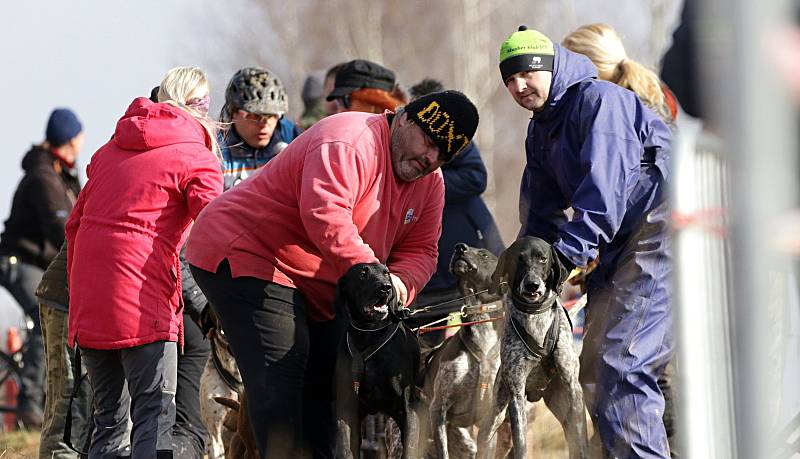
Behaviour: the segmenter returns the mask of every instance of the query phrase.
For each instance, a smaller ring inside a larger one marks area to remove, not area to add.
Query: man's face
[[[335,86],[335,74],[325,79],[323,87],[323,91],[324,97],[327,97],[333,90]],[[340,112],[339,107],[336,100],[330,101],[326,100],[324,106],[326,113],[329,115],[335,114]]]
[[[506,87],[513,98],[521,107],[534,112],[539,112],[543,110],[549,95],[552,79],[552,72],[548,71],[528,71],[514,73],[506,82]]]
[[[279,119],[279,115],[259,115],[239,110],[235,110],[232,117],[232,121],[236,131],[245,143],[253,148],[261,148],[265,147],[269,144]]]
[[[63,160],[70,164],[74,164],[78,157],[83,147],[85,140],[85,136],[83,132],[81,132],[61,148],[61,153]]]
[[[412,182],[432,172],[438,168],[445,162],[441,157],[437,146],[424,132],[421,128],[409,119],[407,113],[403,113],[393,122],[391,134],[391,152],[392,164],[395,175],[403,181]]]

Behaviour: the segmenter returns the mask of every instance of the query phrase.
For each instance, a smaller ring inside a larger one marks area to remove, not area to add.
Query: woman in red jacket
[[[208,118],[209,92],[206,76],[198,68],[180,67],[169,71],[161,84],[157,104],[145,98],[136,98],[117,124],[113,138],[95,153],[87,170],[88,182],[67,222],[68,270],[70,293],[69,342],[79,346],[87,368],[95,401],[94,420],[96,427],[89,453],[90,457],[117,457],[130,445],[133,458],[172,458],[170,431],[174,423],[177,349],[182,333],[182,323],[179,251],[197,214],[222,191],[222,175],[219,160],[212,152],[217,150],[213,124]],[[129,439],[125,433],[129,416],[134,424]]]

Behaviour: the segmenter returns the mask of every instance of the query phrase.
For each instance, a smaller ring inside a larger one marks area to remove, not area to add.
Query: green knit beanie
[[[514,73],[525,71],[552,71],[555,51],[552,41],[542,33],[535,30],[529,30],[526,26],[522,25],[502,43],[499,56],[501,76],[504,84]]]

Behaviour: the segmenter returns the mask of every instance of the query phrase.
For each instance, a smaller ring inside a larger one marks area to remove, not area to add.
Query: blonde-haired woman
[[[587,56],[597,68],[599,78],[616,84],[632,91],[652,110],[662,118],[671,127],[677,115],[677,102],[674,96],[655,73],[636,61],[628,57],[621,39],[614,29],[607,24],[597,23],[582,26],[564,38],[562,45],[570,50]]]
[[[133,458],[171,458],[171,429],[174,423],[178,343],[182,338],[182,323],[179,252],[193,220],[204,207],[222,191],[222,175],[219,161],[213,152],[216,148],[214,123],[208,119],[209,91],[206,76],[198,68],[178,67],[169,71],[160,85],[159,104],[143,97],[135,99],[117,124],[113,138],[95,153],[87,170],[88,180],[67,222],[68,272],[70,292],[69,345],[78,344],[87,368],[93,392],[95,429],[89,453],[89,457],[114,457],[126,455],[128,446]],[[134,425],[128,439],[126,426],[129,416]]]

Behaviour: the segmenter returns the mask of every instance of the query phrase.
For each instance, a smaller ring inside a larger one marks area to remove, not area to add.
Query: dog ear
[[[489,289],[489,293],[495,295],[503,294],[505,290],[503,284],[511,281],[511,278],[515,273],[518,260],[519,246],[517,241],[501,253],[491,279],[491,285]]]
[[[336,291],[334,299],[333,306],[334,315],[338,317],[349,317],[349,312],[346,306],[346,298],[345,291],[346,293],[347,279],[348,277],[346,273],[345,275],[341,276],[337,284]]]
[[[560,292],[562,284],[566,281],[569,274],[569,272],[561,260],[561,258],[555,247],[551,246],[551,257],[552,261],[551,266],[551,271],[548,278],[548,286],[555,291]]]

